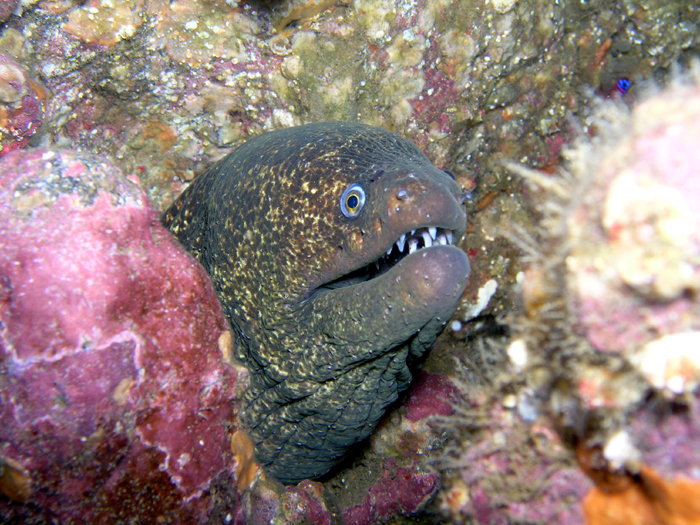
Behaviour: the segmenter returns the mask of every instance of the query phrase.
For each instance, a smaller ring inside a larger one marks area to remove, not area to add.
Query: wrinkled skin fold
[[[255,446],[257,459],[265,469],[286,484],[316,478],[330,471],[353,445],[370,434],[389,405],[406,389],[436,338],[457,307],[471,271],[465,253],[450,243],[459,240],[466,228],[466,215],[461,202],[461,189],[448,174],[434,167],[416,146],[387,130],[351,123],[319,123],[278,131],[254,138],[202,173],[162,216],[163,223],[207,269],[236,336],[236,355],[252,373],[243,418]],[[367,195],[364,204],[353,218],[339,204],[344,191],[355,183]]]

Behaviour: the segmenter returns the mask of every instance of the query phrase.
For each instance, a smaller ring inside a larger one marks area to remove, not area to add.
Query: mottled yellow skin
[[[252,372],[243,419],[256,446],[257,461],[280,480],[290,483],[323,475],[341,459],[349,447],[368,436],[387,407],[410,382],[412,374],[455,309],[466,286],[470,268],[465,253],[454,246],[434,246],[406,256],[386,272],[369,279],[356,271],[354,280],[344,281],[345,276],[380,259],[400,236],[418,228],[432,226],[453,230],[457,239],[465,232],[466,220],[458,185],[444,172],[434,167],[415,145],[384,129],[348,123],[320,123],[274,132],[249,141],[196,178],[163,217],[163,221],[207,269],[236,335],[236,354]],[[367,200],[356,218],[345,217],[339,205],[342,193],[350,184],[361,184]]]

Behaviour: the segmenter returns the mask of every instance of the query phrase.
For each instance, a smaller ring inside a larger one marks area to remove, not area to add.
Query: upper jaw
[[[400,252],[404,252],[407,245],[409,249],[409,254],[420,248],[426,247],[430,247],[434,244],[451,245],[454,237],[454,230],[432,226],[428,227],[419,228],[408,233],[402,234],[396,242],[391,246],[387,252],[387,256],[391,255],[395,248]]]
[[[454,242],[458,241],[463,232],[463,228],[455,229],[434,226],[427,226],[409,230],[399,235],[397,239],[382,251],[380,255],[330,282],[325,283],[315,291],[323,289],[337,289],[373,279],[385,273],[396,265],[400,261],[412,254],[419,251],[437,246],[452,246]]]

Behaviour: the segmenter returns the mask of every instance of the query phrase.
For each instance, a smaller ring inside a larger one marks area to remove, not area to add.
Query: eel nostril
[[[464,204],[466,200],[471,200],[472,196],[470,192],[467,192],[456,196],[457,199],[460,204]]]
[[[406,200],[409,196],[408,191],[405,189],[400,189],[397,193],[396,195],[399,200]]]

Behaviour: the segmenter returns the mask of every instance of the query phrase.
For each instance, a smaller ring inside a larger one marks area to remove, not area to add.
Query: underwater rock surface
[[[137,183],[123,176],[113,165],[101,157],[63,150],[35,149],[7,155],[0,165],[0,485],[0,513],[4,523],[19,523],[28,518],[64,523],[111,523],[118,521],[197,523],[206,516],[211,481],[218,476],[230,479],[231,453],[227,429],[236,397],[237,373],[223,359],[218,340],[227,328],[206,273],[164,229]]]
[[[154,204],[161,209],[179,193],[182,184],[237,145],[260,133],[304,123],[333,120],[356,121],[391,128],[419,145],[439,167],[448,167],[468,189],[478,188],[478,197],[494,192],[505,201],[510,186],[500,158],[516,158],[534,167],[556,165],[558,153],[570,137],[568,116],[579,112],[591,98],[586,89],[612,95],[619,79],[630,81],[628,97],[634,96],[639,79],[664,74],[670,63],[700,47],[700,10],[694,0],[596,1],[543,4],[534,0],[474,1],[418,0],[400,3],[387,0],[358,0],[349,4],[318,2],[327,8],[313,11],[309,0],[259,4],[221,0],[140,0],[75,2],[68,0],[44,0],[24,3],[21,16],[8,18],[0,43],[0,49],[9,53],[48,88],[46,141],[110,155],[124,172],[137,173]],[[279,24],[293,11],[306,11],[292,24]]]
[[[163,209],[197,173],[241,143],[264,131],[320,120],[355,120],[391,128],[417,143],[437,166],[451,170],[464,190],[473,194],[466,245],[473,269],[467,296],[457,312],[454,334],[443,334],[435,361],[425,364],[449,375],[450,354],[475,354],[474,341],[484,333],[488,316],[498,320],[514,310],[523,262],[515,246],[498,235],[516,225],[528,230],[535,222],[527,202],[529,196],[552,193],[521,188],[522,179],[508,173],[500,160],[510,159],[554,174],[561,161],[560,153],[573,135],[571,115],[582,117],[594,94],[634,102],[646,77],[664,83],[675,61],[685,64],[700,48],[700,7],[695,0],[644,0],[541,3],[534,0],[419,0],[408,2],[365,0],[327,6],[286,26],[279,21],[310,2],[295,0],[273,8],[228,0],[6,1],[0,2],[0,51],[13,61],[0,87],[12,100],[0,102],[1,153],[37,145],[68,148],[108,155],[124,173],[135,174],[156,208]],[[693,375],[673,371],[693,369],[687,351],[659,360],[669,343],[678,348],[689,339],[659,338],[621,351],[605,351],[616,336],[609,320],[589,314],[586,321],[597,359],[640,358],[633,368],[645,376],[634,389],[616,366],[581,366],[581,381],[564,381],[557,392],[577,391],[584,406],[630,403],[653,384],[664,401],[658,405],[675,413],[660,420],[643,403],[630,421],[633,438],[653,427],[649,435],[647,462],[669,479],[685,460],[697,415],[680,409],[675,401],[695,391]],[[534,345],[512,347],[513,364],[529,391],[498,382],[496,400],[511,413],[536,418],[550,388],[548,367],[540,364],[524,375],[521,365],[543,338],[539,334]],[[422,454],[439,442],[422,421],[414,429],[398,411],[372,437],[371,453],[397,458],[417,444]],[[657,301],[648,311],[634,312],[646,328],[657,322],[670,336],[688,320],[689,293],[665,306]],[[355,474],[366,467],[359,461],[344,476],[322,483],[332,510],[335,498],[352,493],[338,508],[360,504],[368,492]],[[523,285],[534,305],[551,296],[531,268]],[[2,472],[18,481],[12,494],[23,495],[21,464],[15,471],[8,456]],[[648,297],[648,291],[628,273],[626,278]],[[11,98],[26,89],[27,105]],[[639,342],[650,333],[626,330]],[[495,446],[500,446],[497,423],[483,423],[494,428]],[[291,496],[287,501],[316,501],[310,496]],[[592,290],[584,290],[590,306],[597,303]],[[623,285],[623,305],[634,303]],[[383,477],[383,469],[371,468],[375,481]],[[240,496],[227,492],[233,509]],[[480,407],[491,386],[474,402]],[[231,509],[218,507],[222,521]],[[548,251],[537,240],[535,252]],[[621,426],[611,423],[611,438]],[[653,316],[658,307],[668,315]],[[663,446],[676,451],[666,457]]]
[[[45,117],[45,104],[49,96],[48,91],[38,82],[32,79],[26,68],[13,58],[11,54],[0,52],[0,156],[16,149],[27,147],[34,136],[42,130]]]
[[[563,2],[546,5],[536,1],[418,0],[400,3],[386,0],[358,0],[348,4],[321,1],[322,9],[313,9],[313,0],[261,4],[223,0],[145,0],[105,1],[46,0],[21,3],[21,16],[10,16],[0,35],[0,50],[31,74],[30,80],[44,89],[46,98],[21,110],[18,119],[0,120],[2,151],[38,145],[54,145],[109,155],[124,172],[137,175],[155,207],[163,210],[200,171],[259,133],[317,121],[339,120],[361,122],[391,129],[419,145],[437,167],[450,169],[463,189],[473,194],[467,243],[474,268],[467,295],[457,312],[465,337],[477,330],[472,321],[481,315],[498,316],[513,309],[515,278],[522,268],[515,249],[498,237],[498,230],[515,222],[527,226],[532,222],[519,180],[506,172],[502,159],[514,159],[531,167],[556,170],[561,149],[572,138],[571,115],[580,115],[595,94],[633,99],[643,78],[665,78],[674,60],[684,63],[700,48],[700,8],[694,0],[652,0]],[[41,116],[42,126],[26,129],[28,117]],[[17,113],[17,103],[0,104],[0,112]]]
[[[5,21],[13,12],[16,8],[20,1],[21,0],[2,0],[0,3],[0,22]]]
[[[447,477],[441,505],[457,520],[474,519],[479,523],[508,523],[517,518],[592,525],[613,525],[625,523],[699,523],[700,515],[700,457],[697,446],[700,435],[700,302],[697,294],[700,272],[700,188],[698,181],[700,130],[700,78],[697,66],[666,89],[650,95],[630,110],[619,103],[603,103],[583,121],[594,138],[584,138],[566,152],[567,170],[555,175],[513,168],[539,191],[540,230],[530,238],[523,231],[518,241],[529,263],[522,279],[523,312],[511,321],[515,334],[505,350],[509,370],[498,377],[495,398],[472,386],[457,413],[454,425],[464,431],[449,463],[460,475]]]

